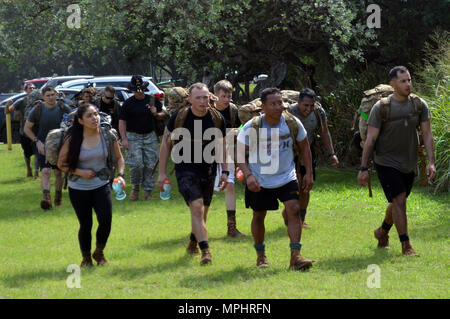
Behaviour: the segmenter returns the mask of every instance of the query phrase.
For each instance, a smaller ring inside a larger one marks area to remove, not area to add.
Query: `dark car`
[[[17,93],[0,93],[0,102],[1,102],[6,99],[10,97],[19,94]]]

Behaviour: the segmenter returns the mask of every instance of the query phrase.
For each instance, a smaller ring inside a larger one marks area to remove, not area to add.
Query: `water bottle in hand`
[[[126,198],[126,194],[122,187],[122,184],[118,178],[115,178],[112,187],[115,193],[115,198],[118,200],[122,200]]]
[[[163,200],[168,200],[170,197],[171,185],[169,180],[167,179],[166,179],[163,186],[164,192],[160,192],[160,198]]]

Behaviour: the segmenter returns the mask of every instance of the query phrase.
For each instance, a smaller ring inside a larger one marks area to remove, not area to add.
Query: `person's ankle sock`
[[[209,248],[209,244],[208,241],[203,241],[198,243],[201,250],[204,250]]]

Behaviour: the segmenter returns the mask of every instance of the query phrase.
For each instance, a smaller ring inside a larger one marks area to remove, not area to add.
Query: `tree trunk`
[[[278,87],[282,83],[286,76],[287,72],[287,64],[281,61],[278,61],[274,63],[276,64],[272,64],[269,77],[265,80],[258,83],[254,90],[252,95],[252,99],[258,98],[260,95],[261,91],[265,89],[265,88],[274,87]]]

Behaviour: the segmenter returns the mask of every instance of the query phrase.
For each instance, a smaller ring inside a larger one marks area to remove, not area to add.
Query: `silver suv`
[[[92,75],[72,75],[70,76],[63,76],[53,77],[49,79],[42,87],[43,88],[50,86],[55,87],[65,82],[73,80],[83,79],[87,79],[94,78],[94,76]]]
[[[96,77],[88,79],[82,79],[65,82],[57,86],[56,89],[63,88],[77,88],[81,89],[90,86],[100,89],[110,85],[114,87],[121,87],[126,88],[130,82],[132,76],[130,75],[128,76],[106,76]],[[151,94],[160,100],[164,106],[164,91],[158,88],[156,84],[153,83],[151,77],[143,76],[143,80],[149,82],[149,87],[148,85],[149,92],[146,92],[146,94]]]

